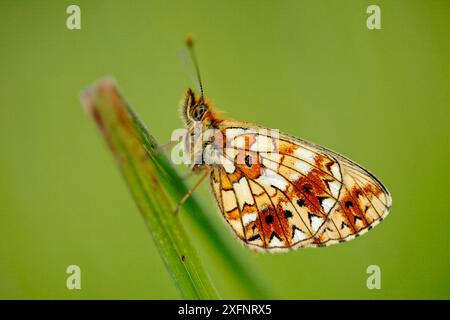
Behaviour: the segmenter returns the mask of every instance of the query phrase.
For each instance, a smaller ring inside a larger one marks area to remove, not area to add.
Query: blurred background
[[[179,56],[187,33],[196,34],[197,49],[206,95],[231,117],[278,129],[336,150],[368,168],[384,182],[394,197],[391,215],[370,233],[354,241],[321,249],[306,249],[284,254],[257,254],[242,247],[222,221],[206,183],[197,191],[227,235],[235,250],[256,274],[267,283],[273,296],[288,299],[347,299],[450,298],[450,215],[448,203],[449,160],[450,6],[449,1],[231,1],[3,1],[0,6],[0,298],[54,299],[175,299],[179,297],[127,188],[105,144],[91,120],[80,107],[78,92],[100,77],[113,74],[130,103],[161,143],[169,142],[171,131],[182,126],[177,107],[184,90],[193,84]],[[186,225],[222,298],[246,298],[228,283],[224,271],[215,261],[207,240],[197,237],[195,227]],[[82,290],[67,290],[66,285],[66,267],[72,264],[81,266]],[[367,8],[372,3],[381,7],[381,31],[366,28]],[[81,30],[68,30],[66,9],[71,3],[81,7]],[[367,290],[368,265],[378,265],[381,269],[381,290]]]

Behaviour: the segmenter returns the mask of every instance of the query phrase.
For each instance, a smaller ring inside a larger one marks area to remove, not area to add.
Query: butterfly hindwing
[[[391,199],[389,194],[379,181],[369,173],[360,167],[345,161],[342,163],[344,182],[344,188],[337,207],[330,216],[322,233],[318,235],[315,244],[320,245],[327,245],[350,240],[368,231],[384,219],[388,213],[391,205]]]
[[[367,171],[358,165],[334,152],[308,142],[283,134],[272,136],[258,129],[264,129],[244,122],[230,121],[222,121],[221,128],[228,142],[223,154],[224,164],[214,166],[211,175],[211,184],[220,209],[237,236],[249,246],[261,249],[289,249],[298,247],[321,246],[349,240],[369,230],[387,215],[391,202],[390,195],[381,183]]]

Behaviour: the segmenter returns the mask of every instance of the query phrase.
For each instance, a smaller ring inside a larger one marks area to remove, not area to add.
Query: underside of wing
[[[350,163],[344,160],[341,164],[343,175],[343,189],[338,204],[330,214],[323,230],[315,236],[316,240],[311,245],[321,246],[333,244],[351,240],[365,233],[370,230],[385,218],[389,212],[392,201],[390,195],[383,185],[371,174],[356,164]]]
[[[284,134],[272,135],[258,131],[259,127],[251,127],[245,123],[237,123],[241,125],[228,127],[225,133],[227,142],[223,155],[222,165],[215,165],[211,175],[211,184],[219,206],[226,220],[240,239],[251,247],[266,250],[284,250],[305,247],[323,246],[349,240],[369,230],[387,215],[391,202],[390,195],[381,183],[370,173],[358,165],[334,152],[313,144]]]

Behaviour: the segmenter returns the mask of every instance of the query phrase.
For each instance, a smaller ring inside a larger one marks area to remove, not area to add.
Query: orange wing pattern
[[[391,198],[385,187],[369,172],[353,162],[334,152],[308,142],[283,134],[276,138],[251,130],[252,126],[242,122],[224,121],[223,128],[228,144],[223,153],[222,165],[214,165],[211,174],[211,185],[220,208],[226,220],[239,238],[251,247],[262,249],[281,250],[303,247],[323,246],[350,240],[364,233],[380,222],[388,213],[391,203]]]

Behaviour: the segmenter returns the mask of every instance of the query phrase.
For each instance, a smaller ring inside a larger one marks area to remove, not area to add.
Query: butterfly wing
[[[350,240],[367,231],[384,219],[388,213],[391,203],[391,198],[389,193],[379,180],[366,170],[350,160],[332,151],[303,140],[284,134],[272,134],[269,130],[243,122],[231,121],[223,121],[222,127],[227,143],[222,158],[221,165],[214,165],[211,174],[211,185],[220,209],[237,236],[249,246],[262,249],[282,250],[303,247],[323,246]]]

